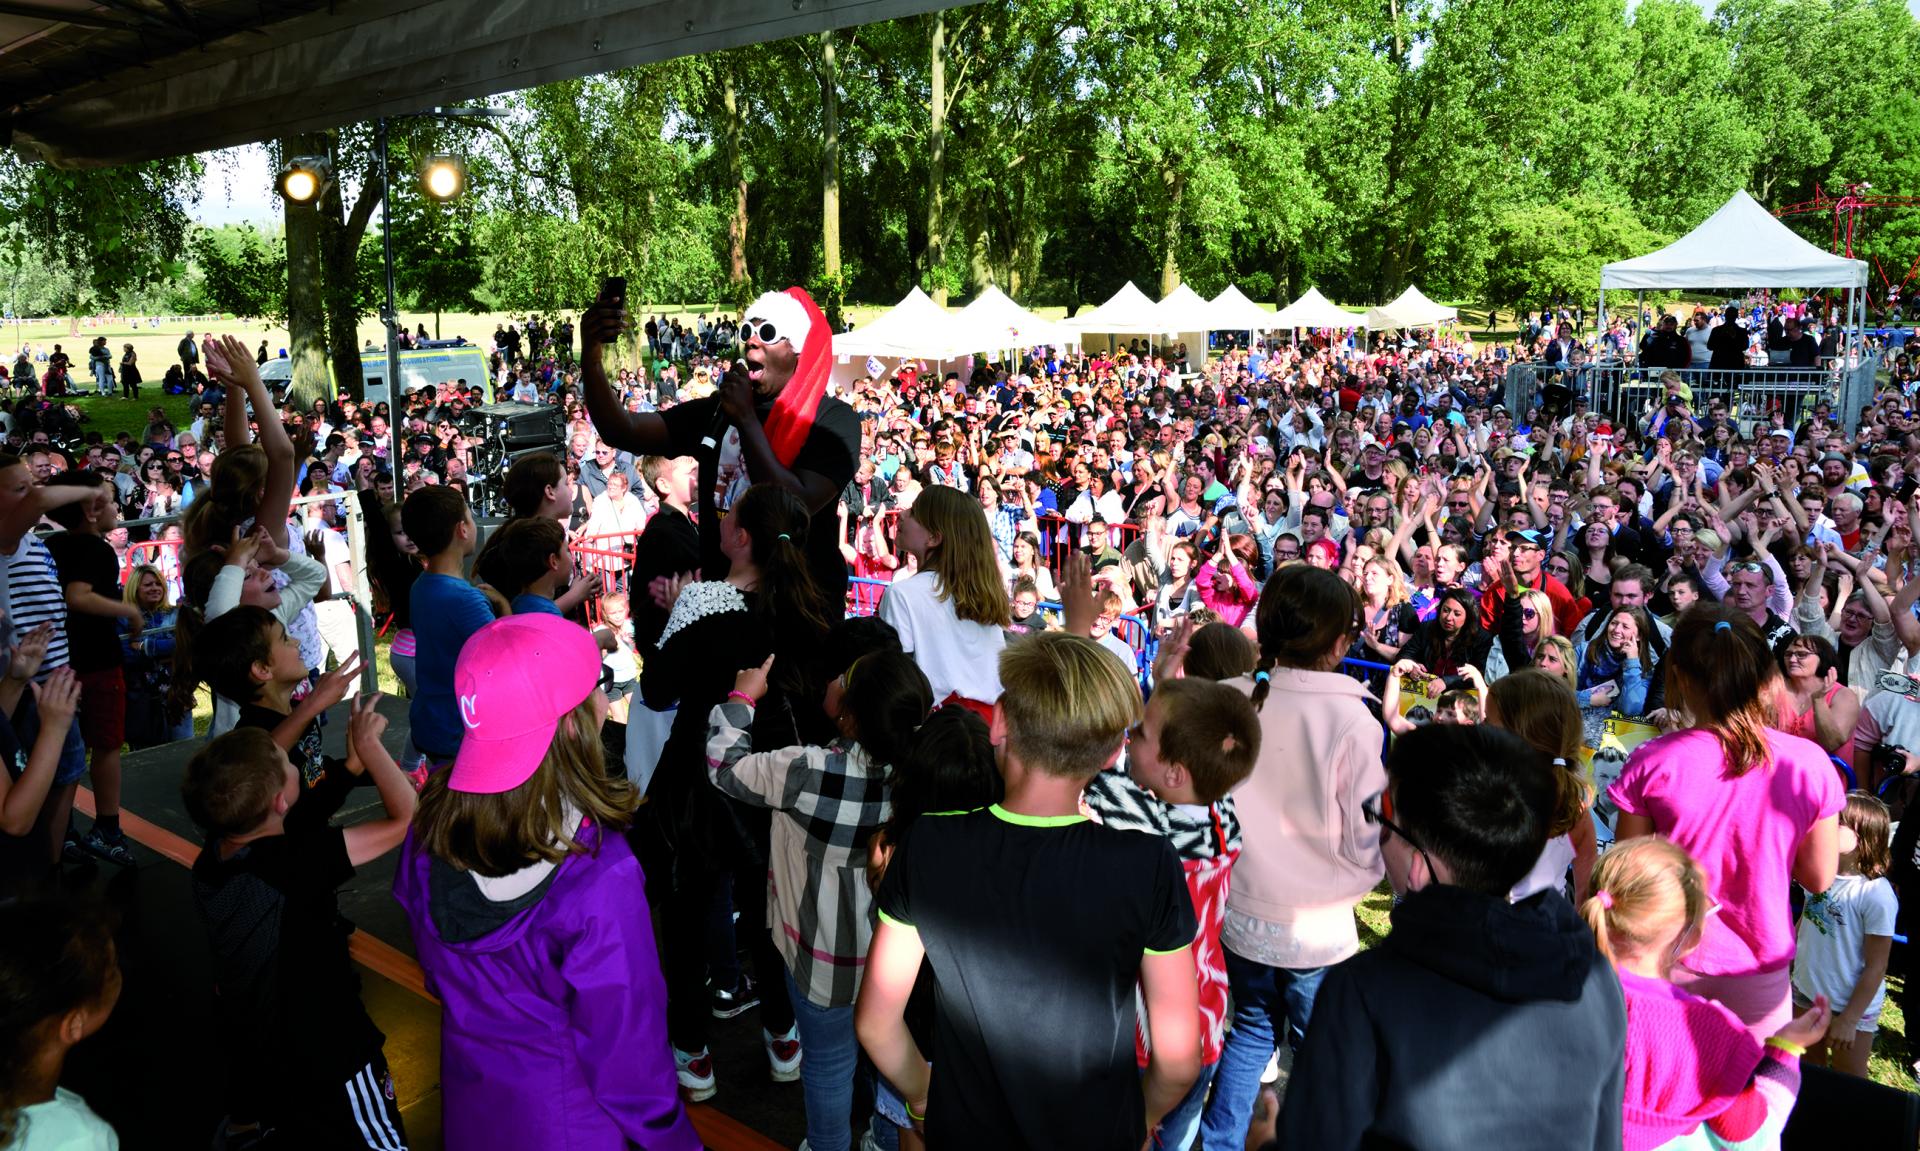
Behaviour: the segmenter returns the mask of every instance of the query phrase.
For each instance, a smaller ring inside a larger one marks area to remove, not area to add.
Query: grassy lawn
[[[1894,989],[1902,985],[1897,977],[1889,980],[1889,991],[1881,1017],[1869,1069],[1873,1081],[1910,1092],[1920,1091],[1912,1070],[1916,1053],[1909,1039],[1904,1018],[1896,1003]],[[1389,886],[1384,881],[1355,908],[1361,947],[1371,947],[1381,942],[1389,931],[1392,896]]]

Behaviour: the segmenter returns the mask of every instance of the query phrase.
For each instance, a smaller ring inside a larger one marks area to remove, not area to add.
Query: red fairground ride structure
[[[1846,183],[1837,196],[1816,183],[1814,199],[1779,207],[1773,213],[1778,218],[1809,215],[1832,215],[1832,250],[1854,259],[1854,242],[1858,217],[1866,210],[1920,208],[1920,196],[1876,195],[1868,182]],[[1883,282],[1887,298],[1891,299],[1904,295],[1904,289],[1920,270],[1920,255],[1917,255],[1900,281],[1894,281],[1877,258],[1872,259],[1872,266]]]

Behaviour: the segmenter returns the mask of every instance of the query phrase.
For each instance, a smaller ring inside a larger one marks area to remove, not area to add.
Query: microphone
[[[719,443],[732,423],[723,403],[717,403],[707,431],[700,441],[702,448],[711,451],[717,450]],[[737,372],[744,376],[745,369],[742,361],[736,360],[727,373],[727,378],[732,376]]]
[[[709,427],[700,442],[702,448],[710,451],[716,450],[721,439],[731,425],[731,421],[727,414],[723,405],[716,405]]]

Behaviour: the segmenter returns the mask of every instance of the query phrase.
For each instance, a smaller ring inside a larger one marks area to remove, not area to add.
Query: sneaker
[[[94,863],[94,857],[83,847],[79,834],[69,826],[63,845],[62,859],[65,864],[88,865]]]
[[[760,1004],[757,989],[751,978],[742,972],[737,986],[732,991],[715,988],[711,991],[711,1014],[715,1019],[728,1020],[735,1018]]]
[[[768,1057],[773,1081],[784,1083],[797,1081],[800,1077],[800,1068],[802,1057],[801,1046],[796,1027],[790,1027],[784,1035],[777,1037],[763,1028],[763,1041]]]
[[[1261,1084],[1270,1086],[1280,1079],[1280,1071],[1278,1063],[1279,1055],[1277,1048],[1271,1056],[1261,1076]]]
[[[123,867],[132,867],[137,863],[123,834],[108,837],[97,826],[88,830],[80,841],[80,846],[87,852]]]
[[[429,779],[430,771],[428,763],[423,759],[416,767],[404,773],[409,783],[417,794],[423,791]]]
[[[697,1053],[689,1054],[674,1047],[673,1051],[678,1082],[689,1102],[702,1102],[713,1097],[717,1092],[710,1053],[704,1048]]]

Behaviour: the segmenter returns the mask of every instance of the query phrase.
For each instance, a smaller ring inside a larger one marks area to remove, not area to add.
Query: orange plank
[[[424,974],[417,961],[367,932],[356,930],[349,940],[349,953],[356,962],[430,1002],[438,1002],[426,989]],[[712,1151],[783,1151],[779,1144],[707,1104],[689,1104],[688,1114],[703,1143]],[[120,816],[122,830],[129,838],[181,865],[190,868],[200,849],[189,840],[123,809]],[[76,793],[74,807],[91,818],[95,812],[94,797],[90,790],[82,786]]]

